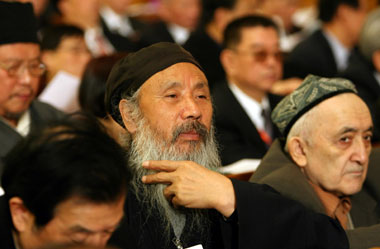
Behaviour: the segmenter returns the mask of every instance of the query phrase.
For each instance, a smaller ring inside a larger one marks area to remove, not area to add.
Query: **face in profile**
[[[118,226],[123,216],[123,208],[125,196],[113,203],[103,203],[105,204],[92,203],[79,198],[73,197],[58,204],[55,210],[54,217],[45,225],[41,227],[37,227],[34,221],[34,215],[27,211],[23,212],[16,208],[12,209],[12,219],[16,229],[18,230],[19,241],[24,249],[33,249],[51,244],[64,243],[86,244],[103,248],[112,234]],[[16,197],[10,200],[10,205],[15,206],[20,205],[20,199]],[[20,220],[21,215],[28,218]]]
[[[344,195],[351,195],[357,193],[361,188],[366,176],[368,165],[368,158],[371,150],[372,122],[370,113],[366,105],[357,95],[350,93],[344,93],[326,100],[318,105],[318,109],[312,121],[311,137],[310,141],[306,143],[304,150],[306,158],[306,164],[303,168],[304,173],[310,181],[324,189],[339,196]]]

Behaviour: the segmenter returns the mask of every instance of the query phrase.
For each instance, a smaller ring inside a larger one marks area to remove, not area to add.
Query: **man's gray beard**
[[[198,209],[174,208],[163,195],[163,191],[167,185],[163,184],[143,184],[141,180],[142,176],[154,173],[156,171],[148,170],[142,167],[142,162],[149,160],[163,160],[180,161],[187,160],[195,162],[209,169],[214,170],[221,166],[214,135],[213,127],[208,133],[205,127],[196,130],[200,133],[201,141],[189,141],[190,145],[188,151],[183,151],[175,145],[176,136],[180,135],[180,129],[173,133],[173,141],[168,142],[156,132],[150,128],[143,117],[137,124],[137,130],[134,138],[129,144],[129,165],[133,173],[133,178],[131,185],[136,194],[138,201],[144,205],[144,208],[147,213],[147,218],[152,215],[156,216],[158,215],[164,230],[167,242],[173,239],[170,230],[172,226],[177,238],[179,238],[186,221],[187,231],[190,231],[189,236],[191,236],[191,231],[197,231],[197,234],[202,234],[208,230],[209,226],[209,219],[207,214],[207,210]],[[202,126],[197,122],[189,122],[195,126]],[[190,129],[189,126],[183,129]],[[187,238],[181,237],[185,240]]]

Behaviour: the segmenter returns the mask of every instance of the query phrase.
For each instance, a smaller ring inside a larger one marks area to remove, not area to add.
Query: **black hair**
[[[209,23],[214,17],[215,11],[219,8],[223,8],[231,10],[234,8],[239,0],[202,0],[202,13],[200,25],[205,25]]]
[[[248,15],[236,19],[229,23],[225,29],[223,35],[223,47],[226,48],[231,48],[237,45],[241,40],[241,30],[244,28],[261,26],[264,27],[271,27],[277,31],[278,33],[278,27],[274,22],[273,20],[268,17],[259,15]]]
[[[44,127],[34,131],[19,143],[4,159],[4,170],[1,180],[7,202],[11,197],[18,197],[22,199],[25,206],[35,217],[35,223],[38,228],[45,225],[53,218],[56,207],[62,202],[72,197],[76,197],[90,203],[100,204],[109,203],[114,203],[126,194],[127,186],[131,176],[127,168],[127,159],[124,150],[110,137],[106,133],[95,118],[80,115],[48,124]]]
[[[56,50],[64,38],[73,37],[84,37],[84,31],[80,28],[76,26],[60,24],[61,25],[55,25],[49,26],[42,30],[41,50]]]
[[[81,80],[79,91],[79,103],[82,111],[93,115],[99,118],[106,118],[106,111],[104,101],[105,92],[107,79],[110,72],[114,64],[119,60],[127,55],[126,51],[109,55],[103,56],[91,59],[87,65]]]
[[[347,5],[356,9],[357,8],[359,7],[359,0],[319,0],[318,4],[319,14],[319,19],[323,22],[327,22],[331,21],[336,14],[337,10],[340,5]]]

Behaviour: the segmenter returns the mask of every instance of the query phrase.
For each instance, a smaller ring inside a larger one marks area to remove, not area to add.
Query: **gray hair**
[[[380,43],[379,39],[380,35],[380,8],[377,8],[371,12],[368,17],[361,31],[359,41],[359,48],[361,52],[365,57],[367,60],[372,61],[372,57],[374,53],[378,50],[380,50]]]

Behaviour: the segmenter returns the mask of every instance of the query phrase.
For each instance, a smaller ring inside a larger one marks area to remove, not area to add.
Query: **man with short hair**
[[[38,101],[34,100],[39,86],[40,77],[45,71],[45,65],[41,62],[40,55],[40,49],[37,37],[36,22],[31,3],[24,4],[17,2],[10,2],[0,1],[0,109],[0,156],[4,156],[16,143],[32,129],[50,119],[61,117],[63,114],[49,105]],[[0,159],[0,172],[2,167]]]
[[[124,214],[123,209],[128,183],[130,176],[125,166],[125,156],[122,148],[99,127],[88,120],[83,118],[76,120],[54,123],[30,134],[27,138],[23,140],[6,156],[4,172],[2,176],[2,186],[5,192],[4,196],[0,197],[0,214],[1,220],[0,231],[0,248],[9,249],[34,249],[51,244],[62,243],[81,243],[104,247],[107,241],[113,232],[118,226]]]
[[[380,229],[379,220],[378,201],[371,191],[361,190],[367,174],[373,127],[371,116],[368,108],[362,99],[358,96],[354,86],[349,80],[338,78],[326,78],[310,75],[297,90],[285,98],[277,105],[272,114],[272,119],[282,133],[284,140],[276,140],[252,177],[251,181],[271,186],[284,196],[300,202],[310,209],[327,215],[338,220],[347,232],[351,248],[367,248],[380,245],[380,240],[378,236]],[[378,180],[369,184],[379,189]],[[379,170],[376,161],[373,165],[375,172]]]
[[[241,159],[248,158],[262,159],[274,138],[278,136],[278,131],[273,125],[270,118],[271,111],[282,98],[279,96],[268,93],[276,82],[282,78],[282,54],[280,47],[278,29],[276,25],[270,18],[256,15],[251,15],[236,19],[227,25],[224,34],[224,47],[220,58],[225,71],[227,80],[218,83],[212,91],[215,110],[215,125],[217,132],[217,137],[220,147],[220,153],[223,165],[231,164]]]
[[[109,242],[123,248],[129,248],[129,243],[134,240],[140,249],[156,248],[163,249],[187,248],[191,247],[208,249],[237,248],[348,248],[347,241],[339,224],[326,216],[310,212],[297,203],[283,198],[265,186],[231,180],[224,176],[211,170],[221,166],[213,137],[212,116],[212,104],[207,80],[200,65],[186,50],[174,43],[158,43],[122,58],[113,68],[108,79],[105,100],[106,107],[111,116],[128,131],[125,144],[130,157],[129,166],[133,172],[132,189],[128,193],[125,209],[127,221]]]
[[[284,62],[284,78],[295,77],[305,78],[309,74],[313,74],[326,77],[333,77],[347,68],[351,51],[357,43],[362,25],[365,19],[367,11],[367,0],[319,0],[318,4],[319,18],[322,22],[322,27],[316,31],[303,41],[298,44],[290,53],[286,58]]]

